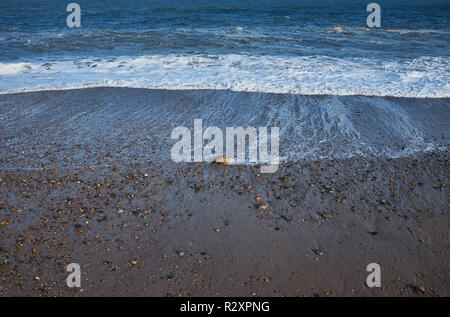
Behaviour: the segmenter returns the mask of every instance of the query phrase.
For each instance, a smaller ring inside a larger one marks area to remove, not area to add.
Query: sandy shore
[[[17,96],[0,100],[3,104],[0,167],[0,295],[55,296],[180,296],[448,296],[449,274],[448,197],[449,157],[446,151],[422,153],[394,159],[375,157],[286,162],[275,174],[259,174],[259,166],[221,166],[205,163],[177,164],[163,157],[160,139],[149,140],[150,160],[135,151],[140,145],[119,132],[100,145],[88,148],[72,143],[51,144],[56,139],[63,140],[74,132],[61,126],[49,136],[45,135],[46,94],[35,94],[33,101],[40,106],[40,116],[33,116],[33,112],[15,114],[4,104]],[[81,264],[82,275],[81,290],[66,287],[66,266],[73,262]],[[381,264],[381,288],[366,287],[367,265],[373,262]],[[47,122],[54,120],[56,111],[47,111]],[[79,156],[84,164],[72,164]],[[86,132],[89,126],[80,126]]]

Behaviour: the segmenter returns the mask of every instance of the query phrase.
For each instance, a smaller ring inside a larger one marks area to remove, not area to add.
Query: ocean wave
[[[448,35],[450,29],[446,28],[442,29],[398,29],[384,28],[380,28],[376,30],[381,33],[387,32],[390,33],[397,33],[401,35],[406,34],[422,34],[420,35],[427,34],[425,35],[431,34],[435,34]],[[349,32],[347,33],[358,32],[370,32],[374,31],[371,28],[351,25],[336,25],[327,29],[330,31],[340,33]]]
[[[20,63],[0,63],[0,75],[10,75],[22,73],[29,71],[31,68],[31,64],[22,62]]]
[[[340,58],[324,56],[280,56],[239,54],[213,55],[152,55],[135,57],[99,58],[31,63],[0,64],[0,91],[4,93],[20,91],[63,89],[100,86],[171,89],[225,89],[235,91],[242,91],[312,95],[351,95],[413,97],[450,97],[450,59],[446,57],[422,57],[414,59],[400,59]]]
[[[448,30],[442,30],[424,29],[414,29],[416,30],[408,29],[386,29],[387,32],[403,34],[407,34],[411,33],[418,34],[428,34],[432,33],[443,34],[447,34],[448,32]]]

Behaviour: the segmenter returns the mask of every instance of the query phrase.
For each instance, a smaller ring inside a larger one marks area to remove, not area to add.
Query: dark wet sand
[[[365,158],[285,163],[276,174],[260,174],[257,166],[221,166],[209,164],[178,164],[162,159],[144,159],[133,153],[133,141],[121,146],[129,149],[129,157],[118,158],[112,138],[109,153],[91,148],[88,155],[82,148],[65,144],[46,148],[45,135],[41,135],[42,145],[23,138],[15,140],[9,120],[3,128],[1,165],[0,174],[0,295],[5,296],[180,296],[449,296],[449,202],[448,183],[449,171],[448,152],[436,152],[395,159]],[[94,156],[103,162],[107,156],[109,164],[97,166],[69,167],[59,163],[58,146],[63,146],[62,151]],[[80,263],[82,272],[81,289],[69,289],[65,284],[67,264]],[[381,288],[366,287],[366,266],[373,261],[381,265]],[[31,122],[25,129],[16,133],[32,134],[39,130],[39,121]]]

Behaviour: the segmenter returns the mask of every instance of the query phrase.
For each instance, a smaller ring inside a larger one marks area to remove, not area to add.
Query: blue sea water
[[[0,92],[94,86],[113,86],[176,89],[208,88],[249,91],[306,94],[429,97],[450,97],[450,29],[449,25],[450,1],[378,1],[381,7],[381,28],[371,29],[366,26],[366,5],[372,1],[352,0],[295,0],[238,1],[234,0],[204,1],[142,1],[99,1],[77,0],[81,8],[81,28],[68,28],[66,24],[66,6],[71,1],[1,0],[0,5]]]

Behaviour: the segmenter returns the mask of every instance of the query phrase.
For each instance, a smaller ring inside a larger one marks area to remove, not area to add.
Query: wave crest
[[[23,62],[19,63],[0,63],[0,75],[10,75],[23,73],[28,72],[31,68],[32,67],[30,63],[26,63]]]
[[[57,61],[41,65],[37,64],[30,65],[26,63],[7,64],[0,73],[0,80],[4,82],[1,89],[5,92],[24,90],[74,88],[99,86],[171,89],[227,89],[235,91],[243,91],[277,93],[290,93],[306,95],[351,95],[413,97],[450,97],[450,59],[446,57],[423,57],[408,60],[402,59],[383,60],[366,58],[339,58],[324,56],[265,56],[228,54],[229,55],[152,55],[148,56],[95,59],[85,59],[74,61]]]

